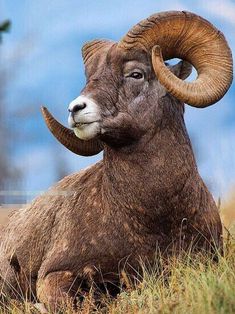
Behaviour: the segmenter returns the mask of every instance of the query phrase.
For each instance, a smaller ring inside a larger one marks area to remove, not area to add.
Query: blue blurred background
[[[6,19],[10,19],[12,23],[10,34],[4,34],[0,48],[0,148],[6,174],[0,173],[3,179],[1,196],[5,195],[4,202],[23,202],[28,201],[65,175],[83,168],[101,158],[101,154],[93,158],[80,157],[73,154],[56,142],[47,129],[40,114],[40,105],[46,105],[58,120],[67,125],[67,107],[69,102],[78,96],[85,82],[84,69],[81,56],[81,47],[86,41],[96,38],[107,38],[118,41],[131,27],[141,20],[158,11],[173,10],[186,10],[194,12],[208,19],[224,33],[233,51],[235,50],[235,2],[231,0],[192,0],[167,0],[134,0],[101,0],[97,1],[87,0],[39,0],[35,1],[29,0],[14,1],[10,0],[0,0],[0,22]],[[234,99],[235,85],[233,84],[229,91],[221,101],[214,106],[199,110],[187,106],[185,119],[195,150],[200,172],[215,197],[225,197],[235,185],[235,112]]]

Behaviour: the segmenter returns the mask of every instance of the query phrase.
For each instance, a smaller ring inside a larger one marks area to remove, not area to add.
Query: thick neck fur
[[[198,190],[201,186],[202,182],[198,173],[190,141],[185,126],[183,116],[183,105],[173,99],[169,100],[169,95],[161,100],[161,116],[154,134],[150,132],[143,137],[139,142],[128,148],[116,149],[106,147],[104,154],[104,193],[120,208],[132,209],[151,213],[153,211],[160,214],[168,208],[171,212],[173,207],[175,211],[183,210],[178,206],[186,207],[195,206],[194,194],[198,196]]]

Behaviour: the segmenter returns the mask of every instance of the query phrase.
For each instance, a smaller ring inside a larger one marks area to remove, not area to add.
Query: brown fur
[[[196,250],[214,251],[215,247],[221,248],[221,237],[222,229],[218,211],[211,195],[204,184],[198,172],[183,117],[184,105],[167,93],[159,83],[152,68],[150,55],[140,51],[134,54],[124,52],[114,44],[109,42],[109,50],[105,44],[105,52],[101,49],[86,63],[87,84],[83,91],[83,95],[89,95],[100,105],[102,114],[102,126],[106,131],[99,135],[105,146],[103,160],[87,169],[64,178],[45,194],[39,197],[28,206],[16,212],[3,232],[1,240],[0,265],[2,273],[6,278],[5,291],[10,291],[12,286],[18,291],[17,277],[26,294],[28,287],[27,280],[32,283],[32,292],[42,302],[48,303],[54,306],[56,301],[61,300],[69,294],[73,299],[79,288],[86,291],[93,280],[98,287],[105,282],[118,283],[120,272],[125,266],[129,273],[134,273],[133,269],[139,270],[139,259],[146,259],[151,263],[155,258],[157,251],[168,255],[191,246]],[[144,69],[145,80],[140,82],[124,77],[123,72],[131,70],[125,67]],[[185,62],[170,68],[178,77],[185,78],[191,71],[191,67]]]

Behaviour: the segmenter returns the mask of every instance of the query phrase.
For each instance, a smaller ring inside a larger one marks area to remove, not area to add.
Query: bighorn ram
[[[220,218],[214,200],[199,175],[183,118],[184,102],[200,109],[213,104],[223,97],[232,82],[232,58],[230,49],[222,33],[206,20],[190,12],[169,11],[153,15],[134,26],[118,43],[106,40],[95,40],[86,44],[82,50],[86,73],[87,83],[80,96],[69,104],[69,124],[73,131],[63,126],[53,118],[46,108],[41,109],[47,125],[55,137],[66,147],[78,155],[87,156],[104,151],[104,159],[87,169],[64,178],[45,194],[37,198],[28,206],[14,213],[2,235],[0,259],[5,293],[19,291],[19,286],[24,293],[31,292],[42,302],[53,306],[67,296],[74,297],[78,289],[88,289],[91,281],[97,284],[118,282],[118,273],[125,265],[129,272],[138,268],[139,259],[153,260],[157,251],[167,254],[191,247],[196,250],[213,251],[222,247],[221,237],[222,231]],[[198,76],[194,82],[184,82],[191,72],[191,64],[196,68]],[[162,61],[176,57],[184,60],[174,66],[167,65]]]

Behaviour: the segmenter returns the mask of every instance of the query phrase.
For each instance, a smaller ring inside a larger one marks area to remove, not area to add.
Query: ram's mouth
[[[85,126],[83,125],[87,125],[92,123],[94,122],[78,122],[80,123],[76,123],[74,126],[74,128],[79,128]]]
[[[97,136],[100,132],[100,121],[96,120],[95,121],[87,122],[76,122],[72,128],[73,128],[73,131],[78,138],[82,140],[89,140]]]
[[[74,128],[80,128],[94,123],[99,122],[101,121],[99,120],[95,120],[97,121],[85,122],[76,122],[73,127]]]

